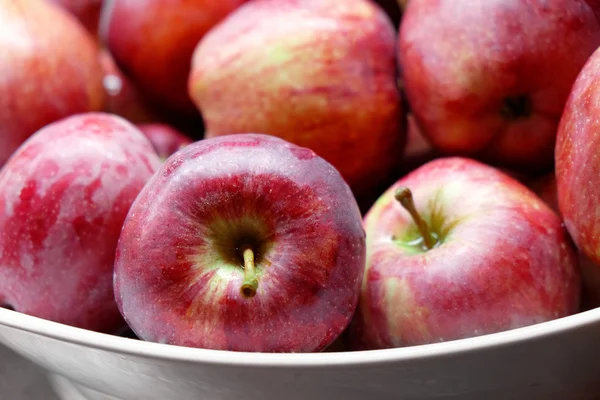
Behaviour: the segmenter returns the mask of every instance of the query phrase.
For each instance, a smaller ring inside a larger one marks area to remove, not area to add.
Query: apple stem
[[[396,0],[396,1],[402,12],[405,11],[406,7],[408,4],[409,0]]]
[[[254,297],[256,294],[258,286],[258,280],[256,274],[255,265],[254,252],[251,247],[246,245],[241,247],[244,263],[244,279],[243,283],[241,287],[241,292],[244,297],[249,298]]]
[[[433,248],[437,243],[437,239],[432,234],[426,222],[422,218],[416,209],[411,190],[405,187],[401,187],[396,190],[395,195],[396,200],[408,211],[416,224],[423,238],[425,247],[429,250]]]

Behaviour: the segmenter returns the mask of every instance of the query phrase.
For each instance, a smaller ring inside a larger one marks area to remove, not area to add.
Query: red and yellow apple
[[[2,259],[0,266],[0,304],[26,314],[90,330],[113,333],[124,325],[113,294],[113,265],[118,238],[128,210],[136,196],[161,163],[150,143],[136,127],[120,117],[101,113],[84,113],[71,116],[47,125],[32,136],[17,150],[0,172],[0,252]]]
[[[600,10],[597,3],[584,0],[527,1],[515,0],[420,0],[409,2],[404,13],[399,36],[399,57],[403,82],[411,108],[424,133],[439,150],[446,154],[474,157],[496,165],[530,171],[542,171],[552,166],[557,127],[572,84],[589,56],[600,44],[600,23],[594,12]]]
[[[403,112],[397,81],[396,49],[396,32],[385,12],[369,0],[342,2],[335,0],[301,0],[295,1],[264,0],[247,2],[202,38],[195,50],[189,84],[190,94],[201,112],[206,126],[206,138],[236,133],[259,132],[280,137],[299,146],[310,148],[338,169],[356,195],[362,195],[386,179],[401,158],[404,143]]]
[[[93,38],[73,16],[61,8],[44,0],[1,1],[0,4],[0,116],[0,165],[4,164],[13,152],[32,134],[49,123],[76,113],[101,110],[103,103],[102,71],[97,55],[97,45]]]
[[[559,217],[537,196],[521,183],[492,167],[470,159],[450,157],[429,162],[399,180],[384,193],[363,220],[367,236],[367,258],[359,305],[350,329],[351,346],[356,349],[390,348],[453,340],[504,331],[566,316],[579,311],[580,299],[580,278],[575,250]]]
[[[116,255],[115,272],[115,293],[121,312],[136,335],[144,340],[185,346],[240,351],[273,352],[310,352],[323,350],[333,343],[348,325],[356,308],[365,264],[365,235],[358,207],[349,187],[333,167],[309,149],[296,146],[276,137],[260,134],[239,134],[203,140],[184,147],[169,158],[145,187],[135,201],[124,224]]]
[[[98,29],[100,16],[103,4],[103,0],[48,0],[64,8],[76,17],[91,34],[95,37],[98,35]]]

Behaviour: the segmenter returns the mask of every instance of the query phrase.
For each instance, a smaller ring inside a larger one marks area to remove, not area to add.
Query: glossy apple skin
[[[190,94],[202,113],[206,126],[206,138],[234,133],[263,132],[311,149],[336,167],[358,196],[375,187],[388,176],[401,158],[404,142],[403,113],[397,81],[397,68],[395,55],[396,35],[394,28],[384,11],[368,0],[357,0],[349,4],[333,0],[266,0],[246,3],[204,37],[195,50],[189,84]]]
[[[555,164],[559,207],[567,228],[579,249],[594,262],[600,263],[600,220],[597,210],[600,203],[600,161],[597,150],[600,145],[600,121],[598,117],[598,106],[600,99],[600,52],[596,51],[585,65],[574,84],[563,114],[558,131],[555,158]]]
[[[97,56],[97,47],[92,37],[73,16],[61,8],[44,0],[0,1],[0,89],[0,146],[0,165],[4,164],[17,147],[36,131],[49,123],[76,113],[100,110],[103,103],[102,72]]]
[[[183,114],[197,114],[197,110],[187,94],[187,83],[192,55],[197,42],[212,28],[246,0],[110,0],[103,10],[100,35],[115,58],[118,64],[149,97],[157,104]]]
[[[113,263],[118,239],[123,222],[131,204],[160,162],[148,140],[133,125],[118,117],[100,113],[84,113],[62,119],[39,130],[19,148],[0,172],[0,252],[2,259],[0,266],[0,304],[8,304],[17,311],[38,317],[86,329],[109,333],[114,332],[124,324],[114,298],[112,283]]]
[[[99,20],[103,4],[103,0],[48,0],[64,8],[76,17],[92,35],[96,37],[98,33]]]
[[[576,254],[559,217],[544,202],[525,186],[496,169],[469,159],[452,157],[438,159],[426,164],[401,179],[383,194],[364,219],[367,236],[367,261],[360,302],[351,328],[352,348],[388,348],[424,344],[470,337],[517,328],[569,315],[579,310],[580,284]],[[436,226],[443,239],[439,246],[426,252],[412,252],[394,240],[409,240],[417,237],[416,228],[408,214],[394,198],[394,191],[402,185],[412,190],[417,209],[430,226]]]
[[[594,308],[600,306],[600,265],[590,259],[580,251],[578,251],[579,267],[582,277],[583,290],[582,297],[582,309],[585,310]],[[529,187],[556,212],[560,215],[556,177],[555,173],[548,173],[530,182]]]
[[[497,165],[536,172],[552,165],[557,127],[572,84],[589,56],[600,44],[600,23],[590,5],[598,6],[597,1],[573,0],[544,1],[498,0],[467,0],[459,2],[451,0],[422,0],[409,2],[403,17],[399,37],[399,57],[407,98],[419,123],[434,145],[446,154],[469,156]],[[513,119],[505,118],[501,112],[506,98],[525,96],[531,104],[530,116]]]
[[[365,263],[365,236],[358,207],[348,186],[334,168],[310,150],[293,145],[278,138],[261,134],[239,134],[195,142],[172,155],[136,199],[125,222],[117,251],[115,270],[115,293],[121,311],[132,330],[143,340],[194,347],[240,351],[271,352],[310,352],[323,350],[337,338],[347,326],[355,310]],[[217,246],[233,253],[246,237],[266,246],[257,260],[259,275],[258,291],[254,297],[244,298],[240,292],[244,270],[236,257],[222,255]]]
[[[138,129],[149,139],[157,153],[162,160],[166,160],[170,156],[177,151],[193,142],[193,140],[169,125],[161,123],[146,123],[137,125]]]

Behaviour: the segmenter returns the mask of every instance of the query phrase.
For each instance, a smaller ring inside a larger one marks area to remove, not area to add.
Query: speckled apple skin
[[[38,317],[90,330],[113,333],[124,324],[114,298],[112,282],[114,257],[118,239],[122,225],[131,204],[141,189],[160,164],[160,160],[143,134],[127,121],[115,116],[99,113],[86,113],[69,117],[51,124],[40,130],[24,143],[0,172],[0,304],[8,304],[17,311]]]
[[[388,177],[402,156],[405,134],[402,122],[404,115],[397,83],[396,32],[388,17],[380,7],[368,0],[343,1],[333,0],[263,0],[249,2],[235,11],[222,23],[206,35],[195,50],[189,82],[190,95],[202,113],[206,126],[206,138],[234,133],[261,132],[280,137],[297,145],[311,149],[337,168],[356,194],[364,195]]]
[[[360,302],[350,333],[353,348],[386,348],[416,345],[465,338],[517,328],[566,316],[578,311],[580,300],[580,280],[575,250],[558,215],[525,186],[496,169],[469,159],[452,157],[438,159],[424,165],[398,181],[385,192],[365,217],[364,223],[367,234],[367,261]],[[414,225],[408,214],[394,198],[394,192],[400,185],[412,189],[417,209],[426,220],[431,221],[433,214],[443,219],[440,230],[448,232],[441,245],[426,252],[412,254],[395,242],[392,237],[403,238]]]
[[[409,2],[403,17],[399,38],[399,59],[408,100],[419,124],[435,146],[446,154],[469,156],[516,169],[543,170],[552,165],[557,127],[571,87],[587,59],[600,44],[600,23],[594,12],[600,10],[598,0],[530,0],[420,0]],[[504,98],[522,95],[530,98],[532,110],[529,117],[512,120],[505,119],[501,114]]]
[[[187,92],[187,83],[193,51],[200,39],[232,11],[247,0],[106,0],[100,25],[100,36],[107,45],[118,64],[137,86],[157,104],[170,110],[183,114],[196,115],[197,111]]]
[[[0,1],[0,94],[0,165],[4,164],[17,147],[36,131],[49,123],[76,113],[101,110],[103,103],[102,71],[97,55],[97,47],[93,38],[77,20],[65,10],[45,0]]]
[[[236,351],[271,352],[310,352],[322,350],[336,339],[348,325],[356,308],[365,264],[365,236],[358,207],[348,186],[335,169],[312,151],[264,134],[241,134],[208,139],[189,145],[170,157],[136,199],[125,222],[118,248],[115,269],[115,291],[118,304],[129,326],[144,340],[185,346]],[[262,238],[272,246],[257,264],[259,275],[258,291],[253,298],[244,298],[240,292],[244,271],[240,264],[223,260],[215,250],[216,243],[226,241],[227,235],[217,236],[212,229],[215,224],[233,229],[240,226],[260,226],[263,233]]]

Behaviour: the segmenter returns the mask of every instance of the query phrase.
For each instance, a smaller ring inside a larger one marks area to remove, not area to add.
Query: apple
[[[158,168],[160,161],[146,137],[134,126],[120,117],[102,113],[82,113],[56,121],[39,130],[20,146],[0,172],[0,252],[2,259],[0,266],[0,304],[26,314],[81,328],[108,333],[116,332],[124,323],[114,298],[112,282],[113,265],[118,238],[127,213],[134,199],[150,177]]]
[[[399,180],[384,193],[363,220],[367,236],[367,258],[359,305],[350,329],[352,349],[367,349],[401,347],[453,340],[503,331],[563,317],[578,312],[580,301],[580,278],[575,250],[557,214],[527,187],[497,169],[474,160],[460,157],[446,157],[429,162]]]
[[[294,1],[265,0],[247,2],[208,33],[199,43],[194,53],[189,83],[189,92],[204,117],[207,138],[236,133],[259,132],[280,137],[294,144],[311,149],[338,169],[356,195],[361,195],[375,187],[389,176],[401,158],[404,143],[403,112],[398,85],[395,53],[396,35],[394,28],[384,11],[374,3],[364,0],[342,3],[336,0],[302,0]]]
[[[0,136],[0,166],[4,164],[13,152],[32,134],[47,124],[70,115],[83,112],[100,110],[103,103],[102,72],[97,55],[97,46],[92,37],[74,17],[61,8],[44,0],[0,1],[0,86],[0,126],[2,132]]]
[[[408,2],[399,32],[399,60],[406,94],[417,121],[434,146],[447,155],[469,156],[495,165],[537,173],[552,166],[557,128],[571,86],[587,59],[600,44],[600,22],[593,11],[600,11],[599,3],[582,0],[528,1],[514,0],[422,0]]]
[[[149,139],[160,158],[164,161],[170,156],[177,151],[193,142],[193,140],[169,125],[162,123],[146,123],[137,125],[138,129]]]
[[[192,54],[197,43],[210,29],[246,0],[109,0],[102,11],[100,31],[100,36],[114,57],[117,63],[135,83],[155,104],[181,114],[194,115],[198,113],[187,93],[187,82]]]
[[[48,0],[64,8],[76,17],[95,38],[98,33],[99,20],[103,4],[103,0]]]
[[[590,309],[600,306],[600,266],[591,260],[582,253],[578,251],[579,267],[582,277],[583,290],[582,297],[582,309]],[[556,177],[555,173],[553,172],[529,181],[529,187],[556,212],[560,215]]]
[[[114,287],[116,298],[123,316],[136,335],[143,340],[184,346],[237,351],[272,352],[310,352],[324,350],[338,338],[347,326],[355,310],[365,263],[365,236],[358,207],[349,187],[335,168],[311,151],[269,135],[246,133],[207,139],[188,145],[171,156],[148,183],[134,202],[124,224],[116,254]]]

